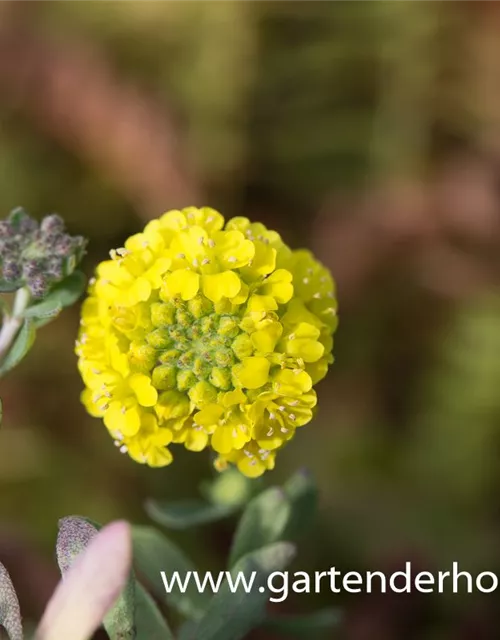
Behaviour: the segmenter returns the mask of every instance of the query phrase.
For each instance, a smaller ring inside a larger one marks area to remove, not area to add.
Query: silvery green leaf
[[[0,279],[0,293],[11,293],[19,289],[23,286],[23,280],[13,281],[7,281],[1,278]]]
[[[55,591],[45,611],[35,637],[36,640],[60,640],[67,637],[73,640],[88,640],[101,624],[104,617],[109,611],[120,595],[129,578],[132,559],[132,548],[130,526],[124,522],[114,522],[104,528],[90,539],[82,552],[76,556]],[[57,545],[68,545],[68,551],[63,557],[68,560],[72,557],[75,551],[70,542],[60,540]],[[82,541],[88,538],[88,531],[83,531]]]
[[[256,549],[281,540],[294,540],[298,537],[311,521],[316,505],[316,488],[310,476],[303,472],[298,472],[282,487],[272,487],[260,493],[250,501],[240,519],[234,536],[229,559],[229,566],[233,566],[240,557]]]
[[[56,546],[56,554],[59,567],[63,577],[69,570],[77,558],[87,547],[90,542],[98,533],[98,529],[85,519],[78,516],[68,516],[60,520]]]
[[[232,567],[241,557],[250,552],[283,539],[282,535],[290,518],[291,512],[291,506],[290,502],[282,489],[278,487],[272,487],[264,491],[251,500],[240,519],[233,540],[229,558],[229,566]]]
[[[283,538],[290,540],[297,540],[308,528],[314,519],[318,505],[318,490],[313,478],[307,470],[299,470],[282,486],[285,494],[292,504],[291,516],[284,533]]]
[[[62,309],[60,302],[49,297],[41,302],[27,308],[24,314],[24,318],[45,319],[50,319],[56,317]]]
[[[57,557],[59,566],[63,576],[68,572],[78,556],[86,549],[89,544],[99,533],[101,527],[84,518],[77,516],[70,516],[60,520],[57,544]],[[118,598],[106,615],[103,621],[103,625],[112,640],[124,640],[134,638],[135,580],[131,572],[129,578]]]
[[[4,566],[0,562],[0,625],[7,634],[8,640],[23,640],[23,631],[19,604],[17,596],[9,575]]]
[[[192,500],[164,503],[151,500],[146,502],[145,508],[149,516],[157,523],[168,528],[175,529],[185,529],[194,526],[220,520],[234,513],[238,507],[234,505],[213,504],[200,500]]]
[[[32,320],[27,319],[23,323],[9,351],[0,366],[0,377],[19,364],[29,351],[34,342],[36,334],[36,330]]]
[[[134,563],[137,570],[147,581],[155,595],[160,599],[166,600],[168,604],[174,607],[183,614],[189,617],[199,617],[206,607],[207,597],[196,589],[195,584],[189,585],[184,593],[178,589],[167,594],[159,571],[164,571],[169,574],[177,571],[182,577],[191,572],[196,571],[196,567],[180,548],[153,527],[137,526],[132,529],[134,557]]]
[[[174,640],[174,637],[166,621],[159,610],[153,599],[140,583],[136,583],[136,603],[135,614],[136,626],[134,640]]]
[[[36,313],[36,310],[41,308],[43,314],[47,310],[54,309],[58,307],[65,308],[74,304],[84,292],[87,281],[85,275],[79,271],[75,271],[54,286],[49,292],[43,301],[30,307],[31,313]]]
[[[266,604],[269,598],[269,593],[267,589],[267,582],[269,575],[275,571],[281,571],[290,563],[295,554],[295,546],[286,542],[279,542],[257,550],[242,557],[230,571],[234,581],[240,573],[246,576],[249,581],[254,571],[255,578],[249,593],[241,586],[233,593],[226,579],[217,593],[213,596],[204,616],[195,623],[184,626],[179,640],[241,640],[253,629],[261,624],[265,618]]]

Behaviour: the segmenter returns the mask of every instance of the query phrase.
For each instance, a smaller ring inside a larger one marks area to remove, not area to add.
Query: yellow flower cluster
[[[143,232],[130,237],[123,248],[111,251],[111,259],[101,263],[89,287],[89,295],[83,304],[81,326],[76,348],[85,389],[81,397],[90,415],[101,417],[118,447],[136,461],[157,467],[167,465],[173,460],[168,445],[178,442],[194,452],[210,447],[218,454],[215,465],[220,470],[232,462],[247,476],[255,477],[274,467],[276,452],[293,437],[296,428],[310,422],[317,399],[312,386],[325,376],[332,359],[333,335],[337,322],[333,277],[307,250],[292,251],[274,231],[240,216],[225,222],[221,214],[211,208],[188,208],[169,212],[147,224]]]

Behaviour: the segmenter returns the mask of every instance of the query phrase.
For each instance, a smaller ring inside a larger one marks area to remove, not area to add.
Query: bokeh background
[[[149,220],[170,208],[208,204],[229,216],[245,215],[277,229],[291,246],[309,246],[331,269],[337,282],[340,313],[333,368],[319,388],[319,415],[279,456],[277,468],[264,482],[281,482],[300,466],[312,469],[320,487],[321,510],[301,548],[296,570],[398,570],[410,559],[415,568],[447,571],[454,560],[469,572],[500,571],[500,4],[495,2],[202,2],[121,2],[0,2],[0,209],[4,215],[19,204],[38,217],[56,211],[65,217],[71,232],[91,239],[84,267],[89,276],[96,263]],[[52,553],[59,516],[78,513],[105,522],[120,516],[145,524],[144,499],[192,497],[211,472],[205,454],[179,454],[173,467],[149,471],[118,453],[100,422],[87,416],[79,402],[80,385],[73,350],[79,320],[77,306],[43,329],[31,354],[1,385],[5,414],[0,439],[0,555],[18,585],[25,617],[38,617],[58,575]],[[337,604],[345,610],[344,624],[331,637],[353,640],[477,640],[498,638],[500,594],[334,596],[325,590],[321,595],[291,597],[279,610],[307,611],[322,605]],[[204,568],[221,568],[235,522],[228,522],[175,536]],[[254,638],[271,638],[259,630]]]

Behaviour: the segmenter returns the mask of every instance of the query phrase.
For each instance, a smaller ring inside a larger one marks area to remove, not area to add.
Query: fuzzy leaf
[[[84,551],[92,539],[97,535],[99,530],[86,520],[77,516],[70,516],[61,519],[59,522],[59,528],[56,546],[56,554],[59,567],[63,577],[69,570],[78,556]]]
[[[19,280],[14,282],[4,280],[0,278],[0,293],[10,293],[15,291],[19,289],[23,286],[23,281]]]
[[[59,532],[57,544],[57,557],[59,566],[63,576],[68,572],[76,559],[87,547],[92,539],[99,535],[100,526],[78,516],[72,516],[59,520]],[[135,579],[130,575],[126,585],[113,605],[104,618],[103,625],[112,640],[124,640],[134,638]]]
[[[0,625],[7,634],[6,637],[10,640],[23,640],[23,631],[19,604],[17,596],[9,575],[4,566],[0,562]]]
[[[315,514],[318,506],[318,493],[317,486],[308,470],[301,470],[296,473],[284,484],[283,489],[285,494],[292,504],[291,517],[288,523],[283,536],[285,539],[294,540],[298,539],[309,527],[314,519]]]
[[[229,559],[229,567],[233,566],[243,555],[267,545],[282,540],[295,540],[309,523],[316,505],[314,484],[307,474],[299,472],[286,483],[283,488],[273,487],[262,492],[250,501],[239,522],[234,536]]]
[[[132,529],[135,568],[144,576],[154,593],[160,599],[166,599],[167,603],[175,608],[187,617],[198,617],[204,610],[208,599],[196,589],[195,585],[190,583],[184,594],[179,590],[166,594],[160,571],[164,571],[169,574],[177,571],[181,576],[197,570],[195,566],[183,551],[161,533],[152,527],[138,526]]]
[[[15,339],[13,344],[0,366],[0,377],[19,364],[29,351],[33,344],[35,339],[36,331],[33,321],[27,319],[23,324]]]
[[[135,625],[136,591],[138,584],[133,576],[129,575],[129,579],[123,589],[115,603],[106,614],[102,624],[111,640],[131,640],[135,638]]]
[[[204,616],[195,624],[184,625],[179,640],[239,640],[243,638],[253,629],[261,624],[265,617],[265,609],[269,594],[266,588],[268,578],[271,573],[282,570],[290,563],[296,553],[294,545],[284,542],[280,542],[265,547],[246,555],[239,560],[231,571],[234,581],[241,571],[249,580],[254,571],[255,579],[249,594],[241,585],[232,593],[227,580],[213,597]]]
[[[134,640],[175,640],[171,631],[153,599],[140,583],[136,583],[136,606],[135,610],[136,630]]]
[[[50,296],[41,302],[27,308],[24,314],[24,318],[44,319],[55,318],[59,314],[62,309],[60,302],[54,299],[50,299]]]
[[[75,558],[56,589],[45,611],[35,637],[36,640],[60,640],[65,637],[74,640],[87,640],[102,623],[103,618],[117,600],[125,585],[129,576],[132,558],[132,549],[130,528],[127,523],[118,521],[104,527],[98,534],[91,538],[84,550],[75,557],[75,547],[70,540],[66,540],[64,534],[58,542],[58,547],[64,546],[68,548],[65,559]],[[70,533],[70,528],[66,527],[65,534]]]
[[[32,318],[37,328],[44,326],[60,314],[63,308],[73,305],[80,297],[84,291],[86,284],[86,279],[83,273],[76,271],[53,287],[43,301],[29,307],[24,313],[24,317],[28,318]]]
[[[197,525],[217,521],[229,516],[237,509],[237,505],[231,505],[213,504],[199,500],[195,500],[163,503],[152,500],[146,502],[145,508],[148,514],[154,521],[163,526],[173,529],[185,529]]]
[[[280,540],[290,518],[291,506],[290,502],[282,489],[278,487],[271,487],[258,495],[249,503],[240,520],[234,535],[229,560],[230,568],[245,554]]]
[[[50,290],[48,294],[40,304],[49,303],[60,306],[62,308],[69,307],[77,301],[84,292],[87,281],[84,274],[80,271],[74,271],[73,273],[60,282],[59,282]],[[30,308],[34,309],[37,305],[35,305]]]

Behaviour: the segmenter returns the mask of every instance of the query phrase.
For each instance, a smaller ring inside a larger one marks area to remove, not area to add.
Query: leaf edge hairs
[[[333,337],[338,323],[335,284],[330,272],[307,249],[291,250],[276,232],[240,216],[226,221],[219,212],[209,207],[172,210],[149,222],[142,232],[129,237],[122,248],[110,251],[110,259],[99,263],[85,298],[76,350],[83,383],[82,401],[91,416],[102,418],[117,447],[138,462],[161,468],[173,462],[169,444],[180,444],[195,452],[210,447],[217,455],[214,466],[220,471],[233,463],[247,477],[257,477],[274,467],[276,453],[294,436],[296,428],[310,422],[318,400],[313,386],[325,376],[332,361]]]

